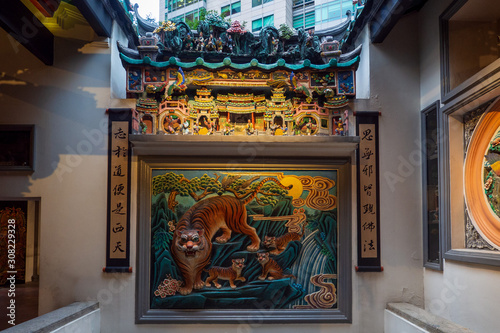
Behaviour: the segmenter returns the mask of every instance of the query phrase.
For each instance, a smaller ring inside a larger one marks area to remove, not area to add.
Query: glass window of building
[[[298,15],[293,17],[293,28],[296,29],[304,27],[304,16],[302,15]]]
[[[315,24],[315,11],[311,11],[311,12],[304,13],[293,17],[293,27],[294,29],[303,28],[307,29],[310,28],[314,28]]]
[[[171,12],[182,8],[198,2],[205,1],[206,3],[206,0],[168,0],[166,3],[166,7],[168,10],[168,12]]]
[[[221,17],[225,18],[226,17],[231,15],[232,14],[236,14],[241,12],[241,1],[240,1],[221,7]]]
[[[226,6],[221,7],[221,17],[225,18],[226,17],[230,15],[230,5],[226,5]]]
[[[195,28],[194,23],[198,21],[200,16],[200,8],[197,8],[197,9],[187,12],[181,15],[176,16],[172,18],[169,19],[174,22],[182,21],[186,22],[193,30]]]
[[[252,21],[252,32],[260,31],[263,27],[268,26],[274,26],[274,15],[270,15],[265,17]]]
[[[272,0],[252,0],[252,7],[254,7],[267,3],[274,1]]]
[[[324,4],[316,6],[315,14],[316,14],[315,21],[316,19],[316,24],[329,22],[335,20],[339,20],[345,17],[348,11],[353,9],[352,0],[343,0],[341,1],[334,1]]]
[[[262,19],[259,19],[252,21],[252,32],[258,31],[262,29]]]
[[[231,14],[236,14],[241,12],[241,1],[238,1],[238,2],[231,4]]]
[[[274,26],[274,15],[270,15],[263,18],[263,25],[264,27],[269,26]]]
[[[293,2],[293,6],[294,8],[302,6],[314,5],[314,0],[294,0]]]

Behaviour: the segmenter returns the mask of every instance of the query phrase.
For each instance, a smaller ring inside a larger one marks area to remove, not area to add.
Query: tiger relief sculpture
[[[261,280],[265,280],[266,278],[269,280],[274,280],[286,278],[296,278],[291,274],[284,274],[282,267],[273,259],[269,257],[269,252],[263,252],[261,253],[257,253],[257,261],[261,264],[262,268],[262,272],[258,279]]]
[[[263,244],[266,249],[270,251],[270,254],[275,255],[281,254],[287,248],[288,244],[292,241],[297,241],[301,239],[304,233],[305,222],[302,228],[302,234],[295,232],[290,232],[278,237],[265,235],[264,239]]]
[[[213,267],[208,270],[209,276],[206,281],[205,284],[206,287],[210,287],[212,282],[217,289],[221,288],[221,284],[218,283],[218,279],[224,280],[228,280],[231,288],[236,289],[235,281],[240,281],[244,282],[246,281],[245,277],[241,276],[242,271],[245,266],[244,264],[245,260],[243,257],[239,259],[232,259],[232,265],[229,267]]]
[[[273,181],[284,189],[290,189],[280,184],[275,178],[265,178],[258,185],[245,199],[241,200],[233,196],[225,195],[207,198],[193,205],[181,218],[177,224],[174,233],[171,248],[172,255],[181,272],[184,282],[178,293],[184,295],[189,295],[193,289],[201,289],[205,285],[201,278],[201,274],[210,261],[212,246],[212,238],[220,229],[223,234],[214,240],[219,243],[226,243],[230,238],[233,231],[246,235],[250,238],[251,244],[246,247],[249,252],[256,252],[260,246],[260,240],[254,228],[248,225],[246,205],[254,199],[265,182]]]

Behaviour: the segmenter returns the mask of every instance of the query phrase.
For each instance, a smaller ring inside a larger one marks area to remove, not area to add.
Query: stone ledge
[[[308,143],[319,143],[323,142],[334,143],[359,143],[360,139],[358,136],[332,136],[322,135],[300,136],[283,136],[261,135],[232,135],[228,136],[218,135],[192,135],[154,134],[156,135],[146,134],[139,135],[130,135],[130,140],[138,142],[249,142],[257,142],[268,143],[272,142],[289,143],[301,143],[299,142]]]
[[[281,157],[287,156],[320,157],[349,156],[358,148],[359,137],[313,136],[284,137],[268,136],[224,136],[158,135],[131,135],[129,139],[133,145],[134,155],[161,155],[222,156],[230,156],[249,157],[264,156]]]
[[[23,333],[27,332],[40,333],[51,332],[94,311],[99,309],[99,303],[96,301],[89,301],[85,302],[76,302],[33,319],[14,326],[1,332],[10,333]]]
[[[420,308],[408,303],[388,303],[386,309],[411,322],[421,328],[431,333],[475,333],[473,331],[443,318],[432,314]]]

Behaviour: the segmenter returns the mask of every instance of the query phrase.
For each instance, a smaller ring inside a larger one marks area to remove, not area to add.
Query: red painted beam
[[[30,0],[31,3],[46,17],[52,17],[58,8],[60,4],[60,0]]]

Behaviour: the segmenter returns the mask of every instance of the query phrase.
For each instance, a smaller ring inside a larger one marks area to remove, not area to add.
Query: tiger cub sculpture
[[[280,266],[276,261],[269,257],[269,252],[264,252],[262,253],[257,253],[257,258],[258,262],[262,265],[262,274],[258,277],[261,281],[266,279],[271,280],[286,278],[290,277],[296,279],[292,274],[283,274],[283,270]]]
[[[272,237],[266,235],[264,239],[263,244],[266,249],[270,250],[270,254],[277,255],[282,253],[286,249],[289,242],[294,241],[300,240],[301,235],[295,232],[291,232],[279,237]]]
[[[205,287],[210,287],[212,282],[217,289],[221,288],[221,284],[217,283],[218,279],[224,280],[228,280],[231,288],[236,289],[235,281],[240,281],[244,282],[246,281],[245,277],[241,276],[241,272],[245,266],[244,264],[245,258],[239,259],[232,259],[232,266],[228,267],[219,267],[215,266],[206,271],[210,274],[205,283]]]
[[[304,233],[305,223],[302,228],[302,234],[295,232],[290,232],[278,237],[268,236],[266,235],[264,238],[263,245],[266,249],[270,251],[270,254],[274,255],[278,255],[282,253],[287,248],[288,244],[292,241],[296,241],[300,240]]]
[[[280,184],[275,178],[264,178],[257,186],[250,195],[243,200],[227,195],[212,197],[200,201],[191,207],[181,218],[177,224],[174,233],[171,248],[172,255],[181,272],[183,279],[183,286],[178,290],[181,295],[189,295],[193,289],[201,289],[205,285],[201,278],[202,271],[210,261],[212,246],[212,238],[221,229],[223,234],[215,239],[219,243],[225,243],[230,239],[232,231],[247,235],[251,242],[246,249],[251,252],[256,252],[260,246],[260,240],[254,228],[247,224],[247,211],[245,205],[253,200],[265,182],[272,181],[284,189],[290,189]]]

